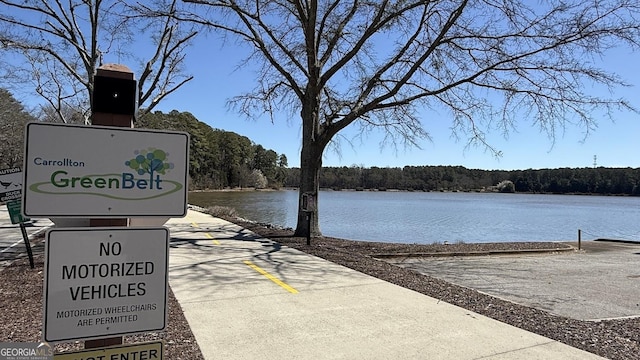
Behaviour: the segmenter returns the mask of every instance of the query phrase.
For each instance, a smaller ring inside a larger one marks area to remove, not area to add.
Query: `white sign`
[[[81,228],[53,229],[48,231],[45,246],[46,257],[44,295],[44,321],[43,332],[45,341],[62,341],[120,335],[148,331],[161,331],[166,327],[168,282],[167,276],[169,243],[169,232],[167,228],[137,228],[111,227],[107,228]]]
[[[108,218],[146,216],[166,216],[181,217],[186,215],[189,135],[185,133],[123,128],[44,123],[29,123],[26,130],[23,205],[24,215],[31,217],[103,217]]]
[[[11,168],[7,169],[0,170],[0,202],[5,202],[21,198],[22,182],[22,173],[20,168]]]

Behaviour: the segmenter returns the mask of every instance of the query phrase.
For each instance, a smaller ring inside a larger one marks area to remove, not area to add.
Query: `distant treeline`
[[[190,184],[190,189],[220,189],[230,187],[252,187],[261,188],[282,186],[286,175],[287,160],[286,156],[254,143],[248,138],[236,133],[213,128],[197,119],[191,114],[187,112],[179,112],[174,110],[167,114],[159,111],[146,114],[136,122],[135,127],[142,128],[183,131],[190,133],[190,162],[189,166]]]
[[[420,191],[489,191],[496,190],[496,186],[502,182],[509,181],[513,183],[516,192],[540,193],[554,193],[636,195],[640,195],[640,168],[576,168],[513,170],[514,171],[468,169],[461,166],[407,166],[403,168],[381,168],[377,167],[367,168],[354,166],[350,167],[327,167],[322,169],[320,176],[321,187],[336,189],[374,189],[379,190],[394,189]],[[291,187],[298,187],[299,168],[288,169],[285,185]]]
[[[352,167],[324,167],[320,174],[320,186],[324,188],[361,190],[368,189],[380,190],[393,189],[419,191],[497,191],[499,184],[508,184],[499,190],[536,193],[559,193],[640,195],[640,168],[571,168],[509,171],[468,169],[461,166],[407,166],[402,168]],[[190,189],[220,189],[230,187],[299,187],[300,168],[288,168],[286,156],[254,143],[248,138],[235,133],[212,128],[187,112],[172,111],[167,114],[160,112],[149,113],[137,121],[136,127],[185,131],[191,134],[190,153]]]

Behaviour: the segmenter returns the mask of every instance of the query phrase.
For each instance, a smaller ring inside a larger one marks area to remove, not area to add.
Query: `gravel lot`
[[[517,303],[547,311],[551,313],[579,320],[597,320],[640,316],[640,269],[634,264],[639,260],[640,244],[600,241],[583,242],[583,251],[560,252],[549,254],[527,254],[492,256],[422,257],[396,256],[386,260],[391,263],[417,272],[435,277]]]

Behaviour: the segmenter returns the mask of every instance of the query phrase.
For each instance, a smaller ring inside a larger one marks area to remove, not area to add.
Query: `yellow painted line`
[[[211,234],[207,233],[205,233],[205,236],[211,239],[213,239],[213,241],[212,241],[214,245],[220,245],[220,242],[214,238]],[[195,222],[193,222],[191,223],[193,227],[199,227],[199,225]]]
[[[283,282],[277,278],[270,274],[268,272],[254,264],[250,261],[245,260],[244,263],[259,273],[266,277],[270,280],[283,288],[291,293],[296,294],[299,292],[294,288]]]
[[[213,239],[212,242],[216,245],[220,245],[220,242],[218,240],[214,239],[214,237],[209,233],[205,233],[205,236],[211,239]]]

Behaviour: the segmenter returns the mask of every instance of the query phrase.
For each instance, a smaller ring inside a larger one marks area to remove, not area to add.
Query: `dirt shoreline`
[[[640,318],[599,321],[582,321],[553,315],[543,311],[516,304],[393,265],[377,258],[376,255],[392,256],[396,254],[422,256],[426,254],[479,253],[493,251],[512,251],[540,249],[547,251],[565,251],[570,245],[558,243],[541,243],[525,242],[478,244],[434,244],[428,245],[384,243],[346,240],[327,237],[313,238],[310,246],[304,237],[293,237],[292,229],[282,229],[237,218],[226,218],[230,221],[282,244],[325,259],[375,277],[518,327],[610,359],[637,359],[640,352]],[[35,342],[41,340],[42,318],[42,290],[43,272],[42,243],[35,242],[34,249],[36,253],[36,269],[30,270],[27,258],[21,258],[0,271],[0,299],[3,309],[13,309],[0,314],[0,340],[7,342]],[[162,339],[165,343],[165,355],[167,359],[203,359],[201,352],[178,303],[170,291],[168,307],[169,325],[165,331],[124,337],[125,344]],[[77,342],[56,344],[56,351],[67,351],[82,348],[84,342]]]

